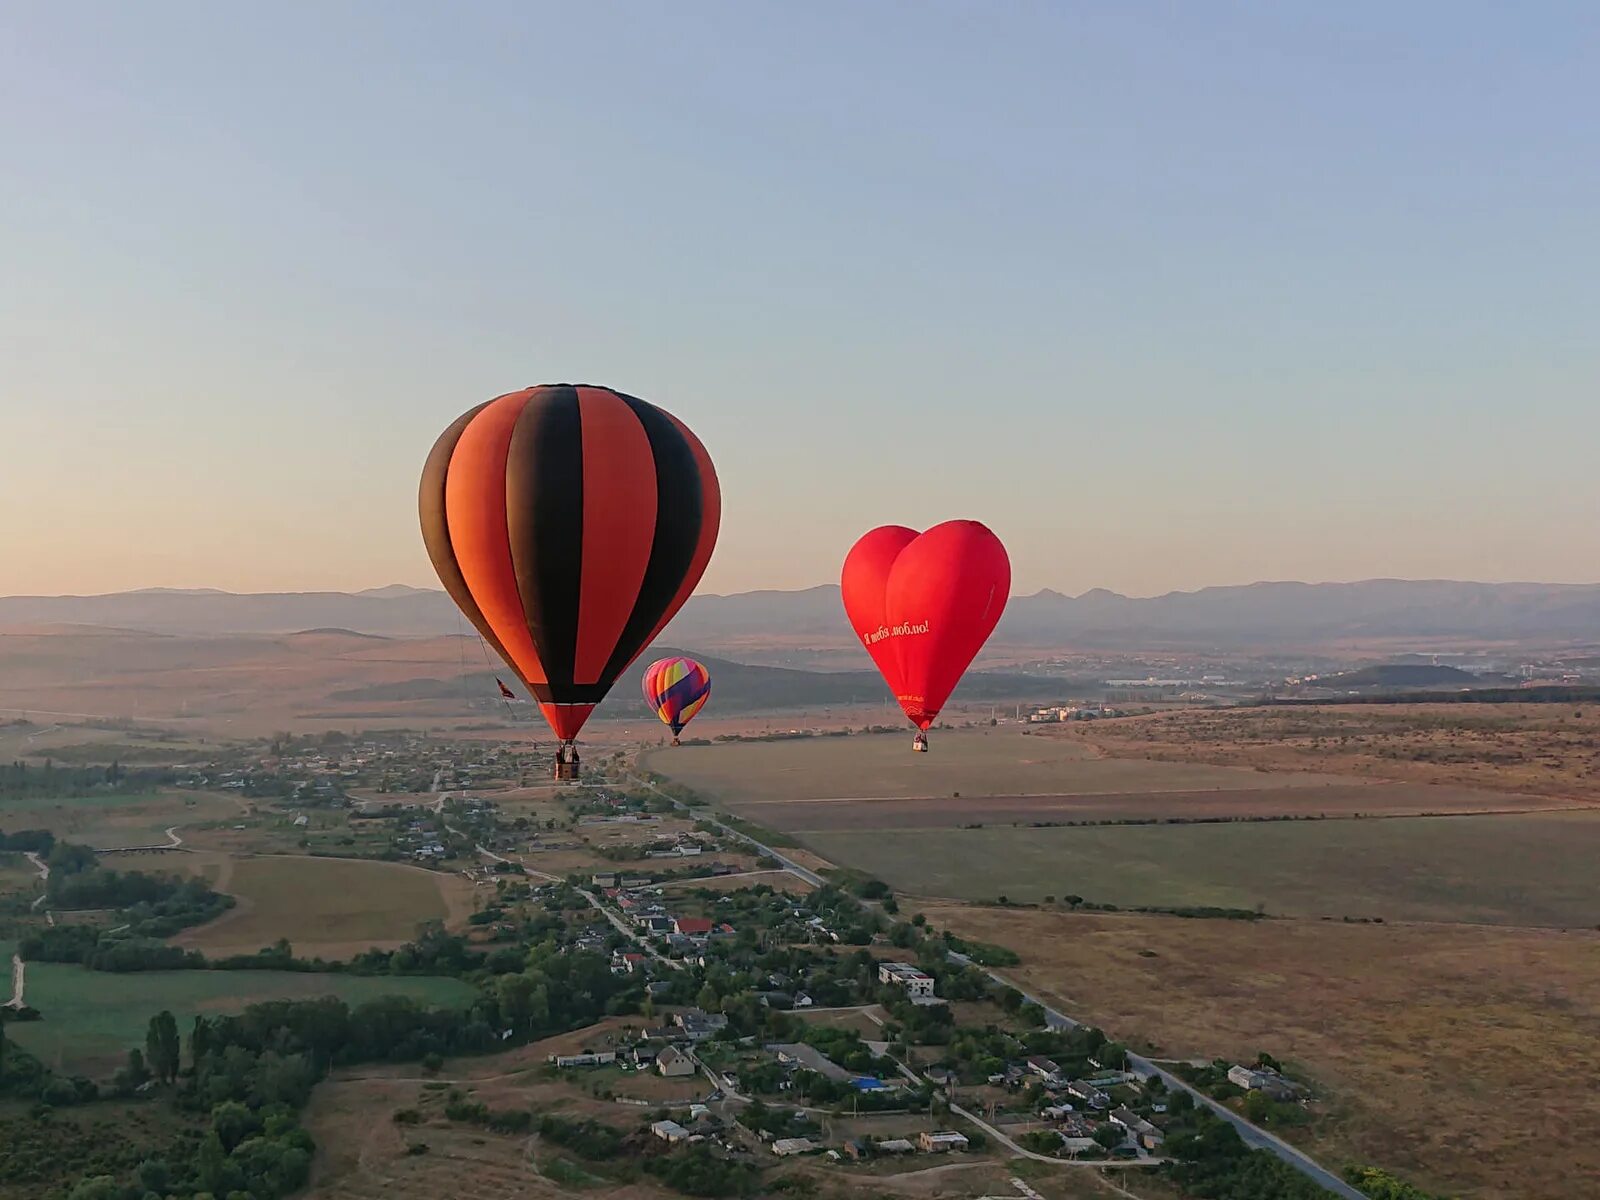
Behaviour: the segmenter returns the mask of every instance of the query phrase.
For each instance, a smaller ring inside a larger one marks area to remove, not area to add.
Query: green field
[[[1082,740],[1064,735],[1024,734],[1017,725],[972,730],[933,731],[930,754],[911,753],[911,734],[818,737],[768,742],[733,742],[659,749],[643,755],[642,764],[736,808],[740,800],[946,796],[1129,793],[1214,789],[1238,790],[1320,786],[1342,781],[1336,777],[1306,773],[1265,773],[1243,768],[1100,757]]]
[[[26,1000],[44,1014],[41,1021],[7,1025],[8,1037],[56,1070],[96,1072],[113,1065],[130,1047],[142,1045],[149,1018],[164,1009],[172,1011],[185,1032],[195,1015],[234,1014],[255,1001],[335,995],[353,1003],[398,993],[441,1006],[464,1005],[475,994],[470,986],[456,979],[428,977],[374,977],[271,971],[184,971],[107,974],[68,964],[29,963],[26,973]]]
[[[992,901],[1001,895],[1027,903],[1074,893],[1094,902],[1122,905],[1211,905],[1263,909],[1271,914],[1590,928],[1600,923],[1600,812],[1580,811],[1523,815],[1159,826],[896,831],[894,837],[862,836],[843,831],[803,832],[800,840],[834,862],[870,872],[909,894]]]

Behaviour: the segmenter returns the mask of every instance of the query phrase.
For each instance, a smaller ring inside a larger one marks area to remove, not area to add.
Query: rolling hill
[[[1098,588],[1075,597],[1048,590],[1012,598],[995,641],[1016,646],[1207,649],[1303,645],[1353,639],[1457,637],[1462,639],[1555,641],[1600,640],[1600,585],[1374,580],[1352,583],[1269,582],[1134,599]],[[461,632],[463,623],[442,591],[396,585],[355,593],[323,592],[240,594],[212,591],[149,590],[93,596],[0,596],[0,629],[52,624],[73,624],[186,635],[260,635],[329,627],[384,636],[416,637]],[[668,629],[670,639],[724,652],[752,639],[851,644],[836,585],[797,590],[693,596]]]

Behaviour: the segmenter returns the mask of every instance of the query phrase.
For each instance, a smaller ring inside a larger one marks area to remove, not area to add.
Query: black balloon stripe
[[[703,500],[698,464],[688,442],[671,419],[654,406],[626,394],[616,393],[633,411],[646,432],[654,459],[657,491],[656,522],[649,561],[638,597],[604,671],[605,678],[615,678],[645,647],[645,643],[666,612],[691,565],[698,544],[703,520]]]
[[[583,454],[579,399],[574,387],[542,387],[530,398],[514,428],[508,448],[506,484],[506,518],[514,571],[528,627],[552,692],[559,698],[573,685],[575,647],[577,643],[583,546]]]

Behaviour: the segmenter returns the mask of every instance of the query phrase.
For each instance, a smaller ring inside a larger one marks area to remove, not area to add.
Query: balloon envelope
[[[571,740],[616,680],[685,601],[709,563],[720,523],[720,493],[712,462],[698,439],[677,418],[642,400],[609,389],[584,385],[545,385],[503,395],[465,413],[439,437],[424,468],[418,500],[423,537],[439,579],[464,614],[523,681],[560,739]]]
[[[924,731],[933,723],[958,681],[997,624],[1010,592],[1010,564],[1002,543],[988,528],[977,522],[960,520],[939,524],[922,533],[900,526],[879,527],[860,538],[845,560],[841,580],[842,596],[848,619],[911,722]]]
[[[657,660],[646,667],[643,678],[643,691],[646,701],[676,737],[687,723],[701,710],[709,698],[711,685],[709,673],[704,665],[686,656]]]

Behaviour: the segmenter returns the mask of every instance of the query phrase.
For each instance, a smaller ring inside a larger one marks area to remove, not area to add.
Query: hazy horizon
[[[546,380],[601,382],[660,403],[695,429],[716,461],[724,493],[724,534],[700,591],[720,594],[834,582],[848,546],[868,527],[968,517],[988,523],[1010,547],[1016,592],[1110,590],[1139,597],[1264,579],[1600,580],[1599,408],[1600,242],[1600,86],[1590,64],[1600,9],[1554,2],[1529,15],[1491,5],[1142,7],[889,5],[833,10],[713,3],[667,9],[488,3],[452,13],[412,4],[242,10],[175,0],[155,6],[26,6],[0,12],[0,145],[14,186],[1,193],[0,406],[10,452],[0,478],[0,595],[92,594],[156,586],[275,591],[435,585],[416,526],[416,481],[431,442],[460,412],[493,395]]]
[[[1374,583],[1442,584],[1579,588],[1600,586],[1600,582],[1563,580],[1370,577],[1358,579],[1291,579],[1285,578],[1241,580],[1189,588],[1176,588],[1147,593],[1122,592],[1097,586],[1072,592],[1045,586],[1024,591],[1013,587],[1012,598],[1033,596],[1048,592],[1078,599],[1092,592],[1108,592],[1133,600],[1159,598],[1163,596],[1191,594],[1211,588],[1233,588],[1286,585],[1311,586],[1349,586]],[[238,595],[287,595],[320,593],[358,595],[399,588],[444,593],[438,583],[406,584],[393,582],[352,588],[291,587],[246,591],[201,585],[189,586],[154,585],[101,592],[53,593],[0,593],[0,599],[64,598],[151,593]],[[773,592],[801,592],[823,587],[838,587],[837,581],[824,581],[788,588],[760,587],[722,591],[699,588],[693,594],[697,597],[727,597]]]

